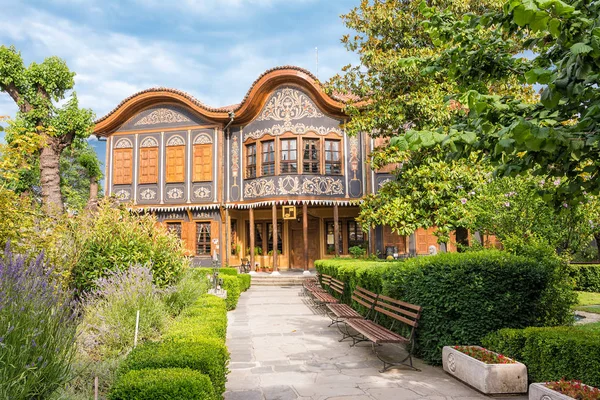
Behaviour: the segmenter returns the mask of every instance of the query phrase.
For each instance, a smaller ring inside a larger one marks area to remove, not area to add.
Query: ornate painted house
[[[111,112],[96,122],[95,134],[107,139],[106,193],[147,212],[155,213],[159,221],[179,235],[199,265],[207,265],[216,254],[229,265],[239,265],[242,258],[250,258],[251,264],[285,269],[311,267],[316,259],[348,254],[350,246],[363,246],[371,252],[427,254],[430,245],[438,246],[432,231],[418,231],[410,237],[397,236],[387,227],[377,227],[365,233],[355,218],[358,214],[357,202],[367,193],[372,193],[393,177],[389,172],[371,170],[365,161],[376,144],[368,135],[348,136],[343,129],[345,119],[343,99],[325,95],[312,73],[299,68],[286,66],[266,71],[252,85],[240,104],[218,108],[207,106],[184,92],[165,88],[148,89],[126,98]]]

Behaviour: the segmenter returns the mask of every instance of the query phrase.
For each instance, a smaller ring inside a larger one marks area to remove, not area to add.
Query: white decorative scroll
[[[144,189],[140,194],[141,198],[144,200],[154,200],[156,197],[156,191],[148,188],[146,189]]]
[[[183,190],[179,188],[173,188],[167,191],[167,196],[171,199],[179,199],[183,198]]]
[[[154,147],[158,147],[158,141],[153,137],[147,137],[143,139],[140,145],[141,148]]]
[[[182,136],[176,135],[169,138],[169,140],[167,142],[167,146],[180,146],[185,145],[185,141]]]
[[[130,192],[126,190],[121,189],[115,193],[116,198],[120,200],[129,200],[131,196]]]
[[[277,91],[269,100],[258,117],[257,121],[271,120],[280,121],[284,121],[286,124],[293,120],[297,120],[303,118],[314,118],[323,116],[308,96],[296,89],[287,87]]]
[[[127,138],[121,138],[115,142],[114,148],[116,149],[127,148],[133,148],[133,144],[131,140]]]
[[[325,195],[344,195],[343,184],[342,179],[328,177],[314,177],[304,181],[302,185],[302,194]]]
[[[211,191],[209,188],[205,187],[199,187],[194,191],[194,195],[198,198],[203,198],[201,199],[210,198],[211,192]]]
[[[212,138],[209,134],[205,133],[201,133],[196,136],[195,136],[193,144],[209,144],[213,143],[213,139]]]
[[[342,137],[344,132],[340,129],[335,127],[331,127],[306,125],[301,123],[296,123],[288,126],[276,124],[269,128],[252,131],[245,133],[244,137],[244,141],[250,138],[254,139],[258,139],[265,135],[278,136],[282,135],[285,133],[290,132],[294,134],[302,135],[311,132],[321,136],[326,135],[330,133],[334,133]]]
[[[166,108],[160,108],[153,111],[147,115],[136,122],[133,126],[146,125],[154,125],[164,123],[171,123],[188,122],[192,122],[189,118],[182,114]]]
[[[275,185],[273,180],[267,179],[258,179],[246,183],[244,189],[244,196],[249,198],[266,196],[269,195],[276,195]]]

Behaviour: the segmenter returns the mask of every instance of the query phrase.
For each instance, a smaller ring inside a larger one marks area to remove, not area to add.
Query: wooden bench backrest
[[[332,278],[330,275],[322,274],[321,275],[321,285],[324,286],[330,286]]]
[[[379,295],[374,309],[378,312],[408,325],[414,329],[418,326],[418,322],[421,313],[422,307],[394,299],[383,295]]]
[[[357,285],[351,297],[351,299],[355,301],[368,309],[372,309],[376,302],[378,295],[363,288]]]
[[[343,295],[345,286],[345,283],[337,279],[333,278],[331,278],[330,284],[330,288],[341,295]]]

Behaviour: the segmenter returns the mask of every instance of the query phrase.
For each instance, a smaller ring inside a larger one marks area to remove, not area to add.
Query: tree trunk
[[[98,197],[98,184],[97,179],[95,176],[91,176],[90,179],[90,190],[89,199],[86,208],[90,210],[95,210],[97,209]]]
[[[46,212],[56,214],[64,212],[64,207],[61,194],[60,185],[60,155],[62,150],[57,139],[47,137],[46,144],[41,150],[40,155],[40,179],[42,195],[42,202]]]
[[[600,260],[600,233],[595,233],[594,236],[595,242],[596,240],[597,249],[598,253],[597,254],[597,260]]]

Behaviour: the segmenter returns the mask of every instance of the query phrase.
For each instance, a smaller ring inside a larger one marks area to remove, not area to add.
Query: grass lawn
[[[600,293],[588,292],[578,292],[579,305],[573,308],[577,310],[595,313],[600,313]]]
[[[577,325],[577,329],[600,333],[600,322],[595,322],[597,323],[592,323],[580,325]]]

